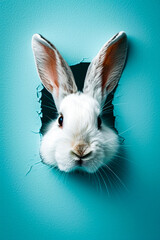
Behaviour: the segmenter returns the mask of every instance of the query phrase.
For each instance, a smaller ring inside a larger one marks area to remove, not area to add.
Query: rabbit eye
[[[101,127],[102,122],[100,116],[98,116],[97,121],[98,129],[102,128]]]
[[[60,115],[58,119],[58,123],[61,128],[63,124],[63,115]]]

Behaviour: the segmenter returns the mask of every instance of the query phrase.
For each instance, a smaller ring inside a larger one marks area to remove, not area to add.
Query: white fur
[[[92,155],[84,160],[84,164],[82,167],[85,171],[90,172],[94,172],[101,166],[106,163],[114,157],[118,149],[118,138],[116,133],[102,123],[102,128],[98,131],[97,124],[97,117],[100,112],[100,106],[98,102],[94,99],[87,95],[82,93],[75,94],[71,94],[64,98],[60,106],[60,111],[64,117],[64,121],[63,128],[59,128],[57,120],[51,123],[49,129],[42,139],[40,151],[42,158],[45,163],[53,166],[57,166],[61,170],[67,172],[71,171],[77,168],[76,162],[78,157],[72,155],[72,149],[74,144],[77,144],[81,141],[88,142],[92,151]]]
[[[97,119],[101,112],[103,105],[108,93],[112,91],[117,84],[124,66],[127,53],[127,38],[125,32],[121,32],[116,35],[104,45],[98,54],[91,63],[87,72],[84,86],[83,93],[77,92],[77,88],[70,68],[58,51],[52,44],[38,34],[35,34],[32,39],[32,46],[39,75],[44,86],[52,93],[58,112],[63,115],[63,125],[61,128],[58,123],[58,119],[54,121],[49,125],[47,130],[41,141],[40,154],[43,160],[43,162],[54,167],[58,167],[62,171],[68,172],[78,168],[91,173],[95,172],[114,157],[118,150],[119,144],[119,140],[117,134],[103,123],[99,130],[97,124]],[[78,146],[84,146],[86,157],[83,158],[83,163],[80,168],[76,162],[81,159],[81,155],[77,155],[76,148]],[[111,62],[106,62],[106,56],[110,58]],[[111,50],[115,43],[116,43],[114,50]]]
[[[32,38],[32,47],[34,54],[36,64],[39,76],[40,77],[42,82],[48,91],[53,95],[56,106],[58,110],[61,101],[64,97],[71,93],[73,93],[77,92],[77,86],[76,86],[72,72],[70,68],[66,62],[62,57],[54,45],[53,45],[48,41],[43,38],[38,34],[34,34]],[[48,66],[52,59],[52,57],[55,57],[56,61],[57,74],[58,78],[59,87],[57,90],[57,87],[54,81],[51,77],[52,77],[52,72],[49,71],[47,66]],[[44,50],[43,46],[47,47],[50,50],[51,54],[47,54]],[[51,90],[50,86],[52,86],[54,90]]]
[[[125,33],[126,32],[121,31],[110,39],[100,50],[89,66],[86,76],[84,84],[83,92],[97,99],[98,102],[102,105],[104,102],[108,94],[114,89],[118,82],[120,78],[126,60],[127,54],[127,48],[128,46],[127,41],[127,37]],[[113,65],[112,67],[108,66],[107,65],[108,71],[108,77],[107,82],[104,89],[101,88],[102,83],[103,69],[103,63],[108,50],[111,47],[119,41],[122,39],[123,40],[119,49],[117,49],[116,54],[116,58],[112,60],[114,60]]]

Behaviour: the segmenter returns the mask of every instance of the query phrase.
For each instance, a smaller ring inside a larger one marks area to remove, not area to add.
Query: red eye
[[[58,119],[59,126],[62,127],[63,125],[63,115],[60,115]]]

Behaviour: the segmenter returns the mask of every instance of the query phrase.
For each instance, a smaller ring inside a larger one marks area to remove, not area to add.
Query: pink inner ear
[[[41,45],[42,49],[43,47],[44,53],[44,58],[42,58],[42,64],[44,64],[44,66],[43,68],[45,72],[43,73],[42,74],[41,78],[44,84],[48,91],[49,90],[52,94],[53,92],[53,88],[57,89],[56,90],[57,96],[58,96],[59,85],[58,81],[57,66],[56,60],[57,62],[55,51],[50,48],[42,44]]]
[[[108,79],[109,81],[110,73],[111,75],[113,70],[114,72],[115,67],[116,63],[117,65],[117,61],[119,54],[119,50],[121,47],[121,43],[122,45],[124,40],[123,38],[121,39],[109,47],[107,50],[103,64],[102,79],[102,93],[107,84]],[[117,82],[111,82],[107,87],[108,92],[111,92],[114,88],[116,86]]]

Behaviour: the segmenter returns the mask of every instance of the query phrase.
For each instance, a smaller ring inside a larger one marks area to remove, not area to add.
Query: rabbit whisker
[[[113,106],[128,104],[126,103],[119,103],[117,104],[113,104],[105,107],[105,109],[103,106],[103,110],[101,111],[103,111],[107,109],[112,107],[113,108],[115,107]]]
[[[137,164],[136,163],[120,155],[116,154],[114,155],[117,157],[123,159],[131,163]]]
[[[53,102],[53,98],[51,98],[48,96],[43,92],[42,95],[43,97],[43,95],[48,98],[51,102]],[[55,106],[53,103],[51,104],[54,106]]]
[[[112,102],[113,100],[114,99],[110,99],[110,100],[106,102],[103,106],[103,108],[108,105],[108,103]]]
[[[46,107],[51,109],[56,110],[55,112],[57,112],[57,110],[56,108],[52,107],[42,104],[41,105],[41,106]]]
[[[102,174],[98,168],[98,172],[101,177],[107,192],[108,196],[110,195],[108,187],[106,182]]]
[[[120,133],[117,134],[120,135],[121,135],[130,130],[134,128],[136,124],[134,124],[134,125],[130,127],[124,131]]]
[[[111,111],[110,112],[114,110],[114,108],[109,108],[111,109],[103,109],[102,113],[109,111],[107,112]]]
[[[110,185],[111,188],[112,186],[112,184],[109,177],[103,168],[103,164],[100,168],[100,170],[102,170],[105,175],[106,176],[108,181]]]
[[[125,184],[124,183],[116,173],[106,164],[104,164],[104,168],[105,166],[117,179],[125,189],[128,193],[129,191]]]
[[[55,120],[51,118],[47,115],[44,116],[51,120]]]
[[[110,108],[114,108],[114,106],[112,105],[108,105],[110,106],[106,106],[105,109],[104,107],[102,111],[104,111]]]
[[[97,173],[97,171],[95,171],[94,173],[94,177],[95,175],[97,180],[98,180],[98,184],[100,192],[102,191],[101,182]],[[92,164],[95,170],[96,170],[96,166],[92,161]]]
[[[99,174],[98,176],[99,172],[98,174],[97,171],[93,174],[95,174],[98,180],[98,184],[100,192],[102,191],[101,182],[99,178]]]
[[[109,190],[106,182],[102,174],[99,169],[96,171],[98,172],[94,172],[96,173],[99,172],[98,173],[102,180],[106,189],[108,196],[110,195],[109,192]],[[96,165],[92,162],[92,163],[95,167],[96,170]],[[96,160],[96,162],[97,162],[97,161]]]

